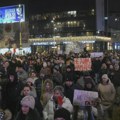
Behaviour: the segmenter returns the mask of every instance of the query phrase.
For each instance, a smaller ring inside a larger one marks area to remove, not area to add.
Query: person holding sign
[[[55,111],[59,110],[59,109],[63,108],[67,109],[71,114],[73,111],[73,107],[69,99],[64,96],[63,91],[64,93],[64,88],[61,86],[57,86],[55,87],[53,93],[54,91],[53,95],[44,108],[43,112],[43,116],[44,120],[54,120],[54,115]]]

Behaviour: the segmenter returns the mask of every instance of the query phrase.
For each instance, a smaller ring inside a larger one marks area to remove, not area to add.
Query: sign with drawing
[[[74,94],[73,103],[74,105],[85,106],[90,106],[95,104],[95,99],[98,98],[98,92],[89,91],[79,90],[74,90]]]

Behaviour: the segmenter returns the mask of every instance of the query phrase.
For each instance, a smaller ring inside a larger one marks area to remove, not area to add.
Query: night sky
[[[26,7],[26,10],[30,12],[28,13],[35,14],[33,13],[38,13],[48,11],[46,12],[51,11],[55,11],[68,10],[81,9],[92,8],[94,6],[93,1],[95,0],[0,0],[0,7],[3,6],[15,5],[20,3],[24,3]],[[120,0],[108,0],[109,4],[109,10],[112,11],[120,11]],[[86,5],[87,1],[88,3],[86,7]]]

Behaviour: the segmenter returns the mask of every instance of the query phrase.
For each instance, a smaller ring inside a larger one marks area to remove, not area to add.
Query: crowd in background
[[[47,53],[41,53],[29,54],[22,56],[8,54],[0,55],[0,105],[1,109],[0,114],[1,120],[45,120],[120,120],[120,61],[120,55],[115,52],[105,52],[103,56],[92,58],[92,65],[90,71],[75,71],[74,66],[74,58],[89,58],[90,56],[89,52],[75,53],[71,53],[67,55],[63,54],[58,54],[53,52]],[[92,106],[86,106],[82,107],[75,105],[73,101],[74,93],[75,89],[79,90],[92,91],[98,92],[98,97],[95,101],[96,104]]]

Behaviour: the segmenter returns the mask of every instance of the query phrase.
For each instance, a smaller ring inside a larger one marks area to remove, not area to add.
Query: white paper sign
[[[98,98],[98,92],[87,91],[81,90],[74,90],[74,94],[73,103],[74,105],[85,106],[90,106],[94,104],[95,103],[95,99]]]

